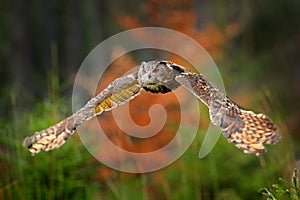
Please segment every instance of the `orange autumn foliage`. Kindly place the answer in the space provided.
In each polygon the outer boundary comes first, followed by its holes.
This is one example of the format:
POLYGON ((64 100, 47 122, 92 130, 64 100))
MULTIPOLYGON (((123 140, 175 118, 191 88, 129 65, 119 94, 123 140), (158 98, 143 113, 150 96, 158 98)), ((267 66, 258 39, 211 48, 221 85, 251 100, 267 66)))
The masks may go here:
MULTIPOLYGON (((222 48, 230 38, 234 36, 238 31, 238 24, 230 24, 223 29, 208 21, 201 29, 197 28, 197 11, 192 0, 167 0, 163 1, 157 0, 149 0, 139 5, 143 16, 136 16, 132 14, 124 13, 120 14, 117 21, 122 28, 129 29, 148 26, 164 27, 172 29, 183 33, 191 37, 204 47, 209 54, 215 59, 221 59, 226 56, 222 48)), ((155 136, 149 138, 137 139, 124 133, 117 125, 113 117, 111 112, 106 113, 99 121, 104 132, 111 141, 117 146, 130 152, 143 153, 154 151, 164 146, 170 142, 176 133, 181 119, 180 111, 177 99, 172 93, 164 94, 152 94, 148 92, 142 92, 140 95, 130 102, 130 113, 131 117, 137 125, 145 126, 151 122, 148 113, 151 105, 156 104, 163 105, 167 112, 167 122, 163 129, 158 132, 155 136)), ((124 75, 124 72, 128 72, 133 67, 139 65, 130 54, 125 54, 113 62, 100 81, 100 84, 97 90, 99 92, 112 81, 116 78, 124 75)), ((190 67, 191 65, 178 56, 170 53, 166 60, 171 60, 179 64, 190 67)), ((111 171, 101 167, 104 171, 100 171, 100 178, 105 179, 109 176, 111 171)), ((183 117, 191 123, 197 123, 193 121, 193 116, 189 115, 183 117)), ((113 152, 106 152, 110 157, 114 157, 113 152)), ((176 42, 170 38, 170 42, 176 42)), ((122 51, 122 49, 116 49, 116 51, 122 51)), ((105 151, 105 147, 103 147, 102 151, 105 151)), ((165 154, 162 158, 169 155, 165 154)), ((208 121, 203 122, 208 124, 208 121)))
POLYGON ((132 14, 124 13, 119 16, 117 20, 122 28, 129 29, 148 26, 161 27, 169 28, 183 33, 189 36, 194 39, 205 48, 208 53, 215 59, 221 59, 225 56, 222 47, 225 46, 227 41, 238 33, 238 27, 237 23, 231 23, 223 28, 221 28, 215 24, 209 21, 204 24, 200 26, 204 28, 199 29, 197 26, 197 20, 198 12, 195 7, 195 3, 191 0, 169 0, 163 1, 153 0, 149 0, 141 4, 140 9, 143 16, 135 16, 132 14), (139 20, 140 17, 143 21, 139 20))

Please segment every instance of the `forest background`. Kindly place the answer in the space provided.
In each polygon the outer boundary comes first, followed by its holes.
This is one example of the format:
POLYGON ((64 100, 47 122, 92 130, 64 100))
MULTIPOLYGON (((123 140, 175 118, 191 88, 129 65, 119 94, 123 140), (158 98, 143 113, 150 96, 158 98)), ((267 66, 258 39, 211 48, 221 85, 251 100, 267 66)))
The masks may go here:
MULTIPOLYGON (((281 177, 290 177, 294 168, 299 167, 300 115, 300 69, 299 65, 300 51, 300 0, 276 1, 240 0, 214 0, 210 1, 176 0, 160 1, 156 0, 104 1, 88 0, 60 1, 14 0, 0 2, 0 96, 0 199, 256 199, 261 197, 260 188, 269 187, 281 177), (204 131, 210 121, 205 113, 199 126, 204 128, 199 130, 197 138, 185 154, 173 164, 159 171, 145 174, 129 174, 116 171, 101 164, 90 155, 81 143, 76 135, 60 149, 31 157, 29 153, 22 145, 23 138, 58 121, 71 114, 71 104, 72 88, 77 71, 84 59, 93 48, 107 38, 122 31, 143 26, 165 27, 184 33, 201 44, 215 61, 222 75, 227 93, 232 99, 247 108, 268 114, 278 126, 283 139, 276 145, 268 147, 268 152, 260 157, 245 155, 222 137, 209 155, 202 160, 197 157, 204 131)), ((127 136, 119 131, 109 113, 104 117, 102 125, 114 136, 112 140, 123 148, 138 152, 150 151, 172 139, 172 124, 178 123, 179 118, 172 98, 167 104, 170 128, 150 141, 129 141, 127 136)), ((134 101, 138 105, 144 104, 142 108, 132 109, 131 113, 137 124, 144 125, 149 124, 148 109, 162 97, 148 94, 134 101)), ((111 65, 116 66, 132 66, 138 64, 139 58, 126 54, 111 65)), ((167 59, 177 61, 176 55, 167 59)), ((104 83, 113 80, 108 76, 104 83)), ((113 73, 118 75, 118 70, 113 73)))

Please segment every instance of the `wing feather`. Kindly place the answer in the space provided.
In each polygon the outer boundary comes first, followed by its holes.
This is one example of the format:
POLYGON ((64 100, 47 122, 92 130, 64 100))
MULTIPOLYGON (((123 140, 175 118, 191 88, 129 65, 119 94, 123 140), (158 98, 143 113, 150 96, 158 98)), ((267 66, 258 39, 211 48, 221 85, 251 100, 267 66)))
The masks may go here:
POLYGON ((64 120, 48 128, 35 133, 34 135, 25 138, 23 145, 28 148, 32 155, 38 154, 41 150, 48 151, 53 149, 58 148, 66 142, 71 136, 74 132, 76 128, 85 121, 90 119, 96 116, 101 114, 103 111, 107 111, 112 109, 131 100, 139 94, 141 90, 141 86, 137 82, 136 78, 136 74, 130 74, 125 76, 124 76, 117 79, 107 86, 108 87, 101 92, 95 97, 88 101, 86 105, 75 113, 64 120))
POLYGON ((277 128, 270 118, 263 114, 257 114, 251 111, 244 110, 237 104, 232 101, 223 93, 211 83, 207 81, 203 75, 185 71, 185 72, 178 75, 175 80, 192 92, 196 96, 209 108, 210 118, 213 124, 219 126, 227 140, 235 144, 238 148, 242 149, 246 153, 253 153, 258 155, 266 151, 263 144, 274 144, 280 140, 280 135, 277 134, 277 128))

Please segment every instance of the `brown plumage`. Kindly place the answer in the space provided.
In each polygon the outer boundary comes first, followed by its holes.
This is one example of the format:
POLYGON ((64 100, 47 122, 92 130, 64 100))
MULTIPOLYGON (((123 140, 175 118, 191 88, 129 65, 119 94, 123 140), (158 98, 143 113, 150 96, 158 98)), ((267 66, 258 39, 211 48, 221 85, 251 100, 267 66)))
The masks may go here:
POLYGON ((138 95, 142 88, 153 93, 166 93, 171 91, 182 85, 188 89, 206 105, 208 106, 211 120, 213 124, 220 127, 225 137, 246 153, 253 153, 257 155, 266 151, 263 144, 273 144, 280 140, 280 136, 277 133, 277 129, 273 122, 265 114, 255 114, 254 112, 245 110, 232 101, 223 93, 206 79, 203 75, 194 73, 189 71, 183 67, 169 61, 151 61, 147 62, 142 62, 135 72, 117 79, 95 97, 90 100, 84 107, 69 117, 59 123, 39 132, 36 132, 33 136, 25 138, 24 144, 33 155, 40 152, 42 150, 46 151, 58 148, 71 136, 76 128, 85 121, 100 114, 104 111, 110 110, 132 99, 138 95))
POLYGON ((135 77, 130 75, 117 79, 113 82, 104 90, 98 95, 90 100, 85 106, 75 113, 69 117, 54 125, 46 129, 39 132, 36 132, 33 136, 25 138, 23 145, 28 148, 32 155, 38 154, 41 150, 48 151, 53 149, 58 148, 66 142, 71 136, 74 132, 76 128, 85 121, 100 114, 104 111, 110 110, 122 104, 127 102, 133 98, 140 93, 141 86, 137 84, 135 77))
POLYGON ((209 108, 210 118, 213 124, 219 126, 227 140, 233 143, 245 153, 253 153, 257 155, 265 152, 265 148, 262 144, 274 144, 280 140, 280 135, 277 134, 277 129, 274 123, 264 114, 257 114, 251 111, 245 110, 231 100, 217 88, 206 80, 203 75, 190 72, 185 72, 175 79, 195 94, 209 108))

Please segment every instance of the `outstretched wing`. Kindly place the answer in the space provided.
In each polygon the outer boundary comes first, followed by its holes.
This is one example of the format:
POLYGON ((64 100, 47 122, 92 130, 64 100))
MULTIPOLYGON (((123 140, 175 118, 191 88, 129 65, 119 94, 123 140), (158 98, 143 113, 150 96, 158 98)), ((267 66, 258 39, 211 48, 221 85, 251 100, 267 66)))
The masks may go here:
POLYGON ((213 124, 220 127, 225 137, 246 153, 254 153, 257 155, 266 151, 263 144, 273 144, 280 140, 280 136, 276 132, 277 129, 273 122, 265 114, 257 114, 251 111, 245 110, 229 99, 228 97, 212 84, 207 81, 203 75, 194 73, 188 71, 184 71, 176 76, 175 80, 188 89, 204 103, 209 108, 210 118, 213 124))
POLYGON ((101 114, 103 111, 107 111, 112 109, 131 100, 139 94, 142 87, 138 84, 136 74, 134 73, 118 78, 108 85, 108 87, 101 92, 95 97, 88 101, 86 105, 75 113, 67 118, 56 124, 44 130, 35 133, 33 136, 25 138, 23 145, 28 148, 32 155, 39 153, 41 150, 48 151, 53 149, 58 148, 66 142, 74 132, 76 128, 83 122, 101 114))

